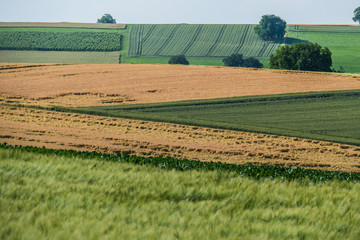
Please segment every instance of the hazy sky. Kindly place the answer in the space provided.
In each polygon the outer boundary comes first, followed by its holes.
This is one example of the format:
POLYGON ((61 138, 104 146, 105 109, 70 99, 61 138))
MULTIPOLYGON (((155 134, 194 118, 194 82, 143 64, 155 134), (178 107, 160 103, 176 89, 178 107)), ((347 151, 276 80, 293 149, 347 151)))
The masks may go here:
POLYGON ((262 15, 269 14, 274 14, 279 16, 288 23, 292 24, 296 23, 311 24, 353 24, 352 18, 354 9, 360 6, 360 0, 151 0, 57 0, 0 0, 0 21, 17 22, 94 22, 105 13, 109 13, 116 19, 118 23, 240 23, 258 23, 262 15))

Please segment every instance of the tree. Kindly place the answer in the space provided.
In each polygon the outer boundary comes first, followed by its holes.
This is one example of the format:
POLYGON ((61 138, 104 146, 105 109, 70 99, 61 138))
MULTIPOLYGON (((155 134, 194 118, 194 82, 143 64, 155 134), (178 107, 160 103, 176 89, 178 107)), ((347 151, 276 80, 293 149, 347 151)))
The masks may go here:
POLYGON ((355 9, 354 12, 354 17, 351 19, 355 22, 359 22, 360 25, 360 7, 359 7, 355 9))
POLYGON ((263 66, 259 61, 259 60, 254 57, 244 58, 246 59, 244 59, 242 54, 232 54, 232 55, 228 57, 223 59, 224 64, 225 66, 236 67, 245 67, 258 68, 262 68, 263 66))
POLYGON ((185 56, 183 55, 175 55, 177 56, 172 56, 168 62, 170 64, 176 64, 189 65, 189 63, 185 56))
POLYGON ((97 20, 97 23, 116 23, 116 19, 115 19, 109 14, 104 14, 101 18, 97 20))
POLYGON ((257 59, 254 57, 248 57, 250 58, 245 58, 244 61, 244 67, 257 68, 263 68, 263 64, 257 59))
POLYGON ((322 48, 319 44, 315 43, 298 43, 290 45, 286 45, 277 50, 275 53, 270 56, 270 68, 277 69, 301 70, 310 71, 316 71, 331 72, 332 60, 331 56, 332 54, 327 47, 322 48))
POLYGON ((266 41, 275 41, 283 39, 284 36, 286 32, 285 30, 286 28, 286 23, 284 20, 277 16, 273 15, 264 15, 260 21, 258 26, 257 24, 254 29, 255 33, 259 35, 259 37, 266 41))
POLYGON ((223 61, 225 65, 225 66, 234 67, 239 67, 244 65, 244 59, 242 54, 232 54, 232 55, 228 57, 223 59, 223 61))

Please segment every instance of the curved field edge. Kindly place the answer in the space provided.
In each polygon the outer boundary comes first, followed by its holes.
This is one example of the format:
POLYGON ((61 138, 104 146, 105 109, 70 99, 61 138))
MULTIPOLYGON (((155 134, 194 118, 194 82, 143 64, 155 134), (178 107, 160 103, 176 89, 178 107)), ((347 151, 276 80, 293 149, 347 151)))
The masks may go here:
POLYGON ((359 202, 360 184, 347 181, 329 181, 322 183, 274 180, 268 179, 257 180, 240 176, 233 172, 205 171, 179 171, 122 163, 83 158, 40 154, 8 149, 0 149, 0 177, 1 181, 0 210, 0 239, 7 239, 45 239, 97 239, 101 238, 110 239, 236 239, 356 239, 360 232, 359 202))
POLYGON ((48 155, 54 155, 72 158, 94 159, 106 161, 123 162, 140 165, 145 165, 163 168, 169 170, 188 171, 192 170, 203 171, 215 171, 234 172, 239 175, 244 177, 248 177, 256 179, 266 178, 275 179, 279 179, 289 181, 305 181, 322 182, 332 180, 348 181, 355 182, 360 182, 360 173, 335 172, 300 168, 288 168, 280 166, 268 165, 260 165, 246 164, 242 165, 217 162, 206 162, 182 159, 182 160, 173 158, 160 156, 156 157, 142 157, 128 154, 124 152, 123 153, 111 154, 96 152, 79 151, 71 150, 62 150, 48 149, 44 147, 40 148, 31 146, 26 146, 10 145, 6 143, 0 144, 0 148, 18 151, 30 152, 48 155))
POLYGON ((360 90, 345 91, 317 92, 244 97, 172 102, 149 104, 121 105, 69 108, 57 106, 53 107, 53 110, 74 112, 94 115, 125 118, 152 121, 163 122, 240 131, 271 134, 286 136, 306 138, 360 146, 360 139, 356 134, 360 113, 356 106, 360 99, 360 90), (269 115, 269 123, 264 122, 264 114, 269 115), (228 121, 224 120, 222 116, 232 118, 228 121), (345 133, 343 123, 348 126, 345 133), (243 112, 239 112, 239 108, 244 108, 243 112), (280 124, 289 124, 286 128, 280 124), (299 108, 303 113, 296 112, 299 108), (333 104, 344 104, 337 106, 333 104), (243 117, 246 119, 241 122, 243 117), (281 108, 284 108, 284 113, 281 108))

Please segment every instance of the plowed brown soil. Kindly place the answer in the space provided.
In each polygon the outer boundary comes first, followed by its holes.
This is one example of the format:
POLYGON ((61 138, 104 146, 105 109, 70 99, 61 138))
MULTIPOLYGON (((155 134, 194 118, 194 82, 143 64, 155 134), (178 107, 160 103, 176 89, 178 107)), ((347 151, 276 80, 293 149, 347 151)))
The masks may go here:
POLYGON ((239 96, 288 93, 333 90, 360 89, 360 75, 351 76, 340 74, 286 71, 263 69, 258 70, 242 68, 194 66, 155 65, 128 65, 124 64, 116 65, 97 64, 81 65, 49 65, 3 64, 0 68, 0 103, 11 104, 39 105, 46 106, 50 105, 83 106, 126 103, 143 103, 215 98, 239 96))
POLYGON ((0 142, 6 142, 10 144, 27 145, 60 149, 71 149, 92 151, 115 152, 126 151, 133 154, 145 156, 161 155, 189 159, 197 159, 203 161, 220 161, 234 163, 275 164, 290 167, 301 167, 337 171, 360 172, 360 147, 296 138, 222 130, 163 123, 159 123, 93 116, 68 113, 63 113, 6 106, 0 106, 0 142))

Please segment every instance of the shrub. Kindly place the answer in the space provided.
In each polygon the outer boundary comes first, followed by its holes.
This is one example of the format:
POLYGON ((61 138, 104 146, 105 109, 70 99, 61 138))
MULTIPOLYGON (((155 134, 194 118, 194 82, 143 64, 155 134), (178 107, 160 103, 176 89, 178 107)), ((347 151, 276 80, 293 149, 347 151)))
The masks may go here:
POLYGON ((247 67, 258 68, 262 68, 263 66, 259 61, 259 60, 253 57, 246 58, 244 59, 242 54, 232 54, 232 55, 228 57, 223 59, 224 64, 225 66, 236 67, 247 67))
POLYGON ((172 56, 168 63, 171 64, 176 64, 189 65, 189 63, 185 56, 183 55, 175 55, 177 56, 172 56))

